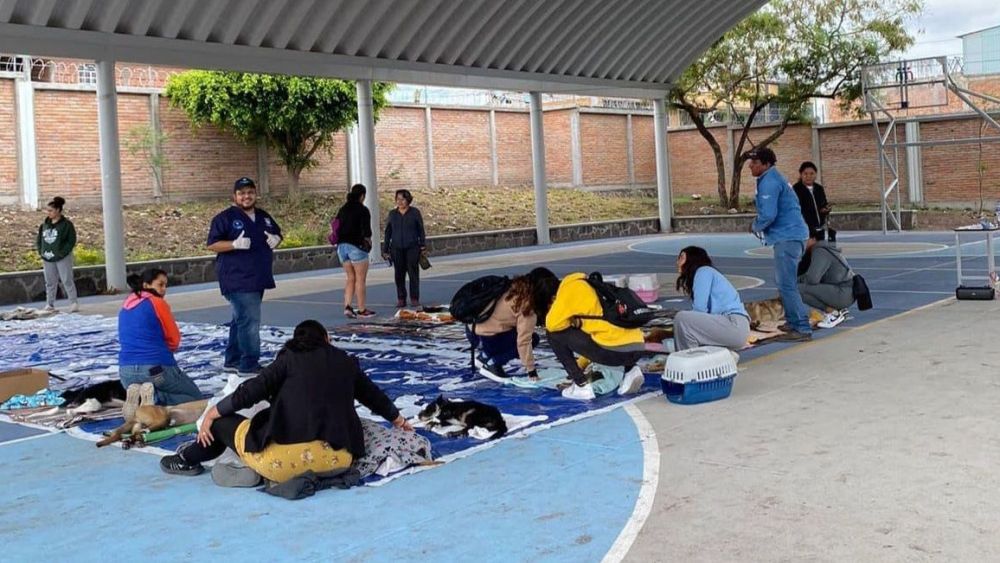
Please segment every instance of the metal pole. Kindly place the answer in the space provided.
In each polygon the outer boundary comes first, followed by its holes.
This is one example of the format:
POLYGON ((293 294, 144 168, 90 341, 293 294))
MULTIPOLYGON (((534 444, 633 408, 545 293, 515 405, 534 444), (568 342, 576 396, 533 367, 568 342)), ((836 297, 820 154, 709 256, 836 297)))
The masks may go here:
POLYGON ((532 151, 533 178, 535 197, 535 205, 537 240, 539 245, 550 244, 547 201, 543 116, 541 92, 530 92, 530 116, 532 151))
MULTIPOLYGON (((374 111, 372 97, 372 85, 370 80, 358 80, 356 84, 358 109, 358 129, 361 181, 367 188, 365 204, 371 212, 372 247, 375 251, 381 247, 380 213, 379 208, 377 179, 376 172, 376 151, 374 135, 374 111)), ((376 262, 379 255, 377 251, 373 257, 376 262)))
POLYGON ((656 167, 658 206, 660 226, 660 232, 669 233, 672 229, 672 202, 670 181, 667 120, 665 102, 663 98, 653 99, 654 111, 654 123, 656 167))
POLYGON ((122 203, 121 175, 116 87, 115 62, 108 60, 97 61, 97 83, 100 159, 102 178, 102 196, 107 287, 109 291, 126 289, 126 274, 122 203))

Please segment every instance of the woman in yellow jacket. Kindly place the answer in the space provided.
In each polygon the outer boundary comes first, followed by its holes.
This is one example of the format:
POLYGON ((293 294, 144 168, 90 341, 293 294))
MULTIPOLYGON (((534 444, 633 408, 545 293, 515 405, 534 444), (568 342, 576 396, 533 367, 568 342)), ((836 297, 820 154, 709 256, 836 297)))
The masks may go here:
POLYGON ((636 393, 643 384, 643 376, 636 364, 640 358, 648 355, 641 330, 620 327, 598 318, 580 318, 585 317, 601 317, 603 311, 598 295, 583 273, 574 273, 566 276, 561 282, 545 320, 549 343, 554 353, 574 383, 562 391, 563 397, 580 400, 590 400, 595 398, 594 390, 576 361, 574 353, 599 364, 613 366, 623 366, 625 373, 618 390, 619 395, 636 393))

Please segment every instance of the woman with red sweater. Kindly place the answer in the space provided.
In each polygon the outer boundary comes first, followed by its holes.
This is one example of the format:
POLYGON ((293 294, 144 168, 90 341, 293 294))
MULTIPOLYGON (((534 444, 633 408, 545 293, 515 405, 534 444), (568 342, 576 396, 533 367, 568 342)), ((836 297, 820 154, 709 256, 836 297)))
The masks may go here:
POLYGON ((169 306, 164 299, 167 286, 167 273, 159 269, 149 269, 141 275, 135 274, 129 276, 127 282, 132 291, 126 299, 119 313, 118 324, 120 346, 119 359, 119 377, 130 398, 135 393, 133 385, 145 387, 145 394, 149 394, 150 383, 155 394, 155 404, 173 405, 202 399, 202 393, 190 378, 178 366, 173 354, 180 345, 180 333, 169 306))

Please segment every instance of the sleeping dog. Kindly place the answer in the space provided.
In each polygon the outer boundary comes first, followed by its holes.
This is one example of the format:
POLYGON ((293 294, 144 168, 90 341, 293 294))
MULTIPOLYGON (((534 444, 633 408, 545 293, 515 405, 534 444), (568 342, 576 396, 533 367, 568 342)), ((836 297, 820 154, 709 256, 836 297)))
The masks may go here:
POLYGON ((147 431, 155 431, 164 429, 168 427, 196 422, 207 406, 207 400, 199 400, 171 406, 149 405, 143 405, 138 407, 133 418, 126 421, 97 443, 97 447, 102 447, 120 440, 126 434, 138 436, 147 431))

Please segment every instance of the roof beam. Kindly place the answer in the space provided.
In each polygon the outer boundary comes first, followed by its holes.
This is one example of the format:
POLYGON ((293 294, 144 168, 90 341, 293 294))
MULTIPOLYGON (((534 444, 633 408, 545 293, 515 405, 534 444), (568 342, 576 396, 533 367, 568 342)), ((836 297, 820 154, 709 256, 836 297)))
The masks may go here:
POLYGON ((232 0, 231 5, 232 9, 228 11, 226 19, 221 28, 218 29, 216 34, 208 36, 217 42, 230 45, 235 43, 250 16, 258 5, 256 1, 242 0, 232 0))
POLYGON ((312 50, 321 33, 331 21, 341 4, 343 0, 324 0, 314 7, 313 11, 305 21, 303 29, 291 39, 290 44, 292 48, 302 51, 308 51, 312 50))

